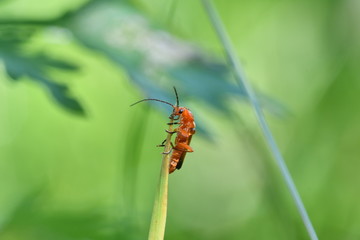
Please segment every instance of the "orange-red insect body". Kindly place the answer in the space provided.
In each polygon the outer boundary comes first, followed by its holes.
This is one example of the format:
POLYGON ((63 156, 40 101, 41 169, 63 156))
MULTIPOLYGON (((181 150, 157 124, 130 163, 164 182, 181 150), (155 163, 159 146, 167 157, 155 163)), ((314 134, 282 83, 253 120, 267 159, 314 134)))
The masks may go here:
POLYGON ((192 137, 195 133, 195 129, 196 125, 194 121, 194 118, 190 110, 184 107, 179 107, 179 102, 177 92, 174 86, 174 89, 177 101, 177 105, 175 106, 165 101, 157 99, 144 99, 137 102, 131 105, 131 106, 141 102, 150 100, 154 101, 158 101, 169 105, 173 107, 173 111, 171 115, 170 114, 170 119, 174 120, 179 122, 170 123, 173 124, 180 124, 172 133, 176 133, 175 145, 173 145, 173 149, 172 154, 170 160, 169 169, 169 173, 173 172, 177 169, 181 169, 186 153, 189 152, 193 152, 193 150, 190 146, 190 144, 192 137))
POLYGON ((175 146, 173 146, 173 150, 170 161, 169 172, 170 173, 174 172, 177 169, 181 169, 185 156, 187 152, 193 152, 193 150, 190 146, 191 139, 193 134, 195 134, 195 129, 196 125, 194 121, 194 118, 190 110, 184 107, 174 107, 174 110, 171 116, 174 118, 177 116, 179 117, 179 127, 174 130, 177 134, 175 141, 175 146))

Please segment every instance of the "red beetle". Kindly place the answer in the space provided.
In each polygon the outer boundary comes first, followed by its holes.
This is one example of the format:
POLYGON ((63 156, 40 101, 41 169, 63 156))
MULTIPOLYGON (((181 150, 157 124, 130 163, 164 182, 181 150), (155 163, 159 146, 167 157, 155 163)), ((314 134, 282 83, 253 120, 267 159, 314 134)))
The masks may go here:
MULTIPOLYGON (((173 107, 173 111, 171 115, 170 114, 170 119, 177 121, 169 124, 177 124, 179 125, 174 131, 169 133, 176 133, 175 145, 172 144, 173 149, 170 161, 169 169, 169 173, 173 172, 177 169, 181 168, 185 157, 187 152, 193 152, 193 150, 190 146, 190 144, 192 137, 195 133, 195 129, 196 125, 194 121, 194 118, 190 110, 184 107, 179 107, 179 101, 177 92, 175 86, 174 88, 177 102, 176 106, 168 102, 162 100, 156 99, 144 99, 136 102, 130 106, 132 106, 141 102, 146 101, 156 101, 164 103, 169 105, 173 107)), ((164 146, 163 144, 158 146, 164 146)))

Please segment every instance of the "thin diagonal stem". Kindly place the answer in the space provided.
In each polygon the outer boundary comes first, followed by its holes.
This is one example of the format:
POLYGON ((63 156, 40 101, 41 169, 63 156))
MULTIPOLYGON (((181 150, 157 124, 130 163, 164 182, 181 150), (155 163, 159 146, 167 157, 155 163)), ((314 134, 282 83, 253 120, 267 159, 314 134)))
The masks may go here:
POLYGON ((248 82, 246 76, 231 44, 230 40, 220 19, 220 18, 210 0, 202 0, 203 5, 218 36, 223 46, 229 60, 232 66, 238 84, 244 87, 246 94, 247 94, 262 130, 262 131, 271 151, 271 152, 277 163, 283 176, 289 190, 297 207, 310 238, 313 240, 318 240, 317 235, 310 219, 299 194, 289 171, 274 138, 262 112, 255 93, 251 86, 248 82))

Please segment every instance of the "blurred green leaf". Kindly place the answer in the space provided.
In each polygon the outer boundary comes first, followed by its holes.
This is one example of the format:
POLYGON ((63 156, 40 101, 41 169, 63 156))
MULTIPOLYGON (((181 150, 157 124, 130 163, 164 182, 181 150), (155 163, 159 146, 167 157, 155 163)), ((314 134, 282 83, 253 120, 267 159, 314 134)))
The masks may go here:
MULTIPOLYGON (((126 2, 106 1, 92 1, 72 15, 68 15, 63 25, 72 31, 75 37, 83 44, 91 49, 101 52, 125 70, 130 78, 139 88, 145 97, 155 97, 172 103, 174 99, 171 87, 176 86, 181 94, 181 101, 186 102, 189 98, 202 101, 221 112, 229 114, 230 106, 223 101, 229 94, 245 98, 244 90, 234 86, 233 77, 225 63, 204 53, 192 43, 182 40, 159 27, 130 4, 126 2), (85 26, 92 26, 91 29, 85 26)), ((273 101, 274 105, 279 104, 273 101)))
POLYGON ((2 43, 0 47, 0 58, 4 63, 6 72, 12 80, 20 80, 24 78, 28 78, 38 83, 47 89, 56 102, 67 109, 80 114, 85 114, 84 110, 78 100, 71 96, 68 86, 62 83, 59 83, 52 79, 48 71, 51 69, 55 69, 65 71, 74 71, 79 68, 75 65, 69 62, 51 58, 42 53, 28 54, 23 51, 19 42, 1 41, 1 35, 0 40, 2 43))
MULTIPOLYGON (((225 62, 210 56, 192 43, 181 39, 173 35, 164 29, 157 26, 151 19, 147 17, 130 1, 93 0, 86 3, 82 7, 65 13, 59 18, 47 20, 38 20, 8 21, 4 19, 0 22, 4 25, 9 22, 16 23, 18 27, 27 26, 26 22, 32 22, 28 26, 44 28, 55 25, 70 30, 81 44, 93 50, 99 51, 125 70, 129 77, 138 87, 145 97, 154 97, 173 102, 173 95, 170 88, 175 85, 182 94, 181 101, 186 103, 189 98, 202 101, 221 112, 230 113, 229 104, 224 104, 223 100, 229 95, 234 95, 245 98, 243 89, 234 86, 231 74, 225 62)), ((40 67, 53 67, 63 70, 74 70, 71 64, 59 61, 55 64, 50 64, 50 60, 43 58, 41 62, 37 58, 37 65, 27 66, 27 73, 22 72, 7 63, 8 74, 14 79, 18 79, 18 75, 27 75, 38 80, 38 82, 43 83, 51 81, 48 76, 44 76, 44 71, 40 67), (29 69, 34 67, 42 72, 37 74, 29 74, 29 69)), ((77 100, 69 96, 67 86, 54 84, 42 84, 47 87, 57 102, 67 108, 80 113, 84 111, 77 100)), ((266 105, 271 110, 274 106, 275 111, 281 111, 283 106, 274 100, 271 105, 266 105)), ((26 65, 23 60, 22 64, 16 65, 22 67, 26 65)), ((164 109, 161 105, 156 106, 164 109)), ((11 31, 16 33, 20 31, 11 31)))

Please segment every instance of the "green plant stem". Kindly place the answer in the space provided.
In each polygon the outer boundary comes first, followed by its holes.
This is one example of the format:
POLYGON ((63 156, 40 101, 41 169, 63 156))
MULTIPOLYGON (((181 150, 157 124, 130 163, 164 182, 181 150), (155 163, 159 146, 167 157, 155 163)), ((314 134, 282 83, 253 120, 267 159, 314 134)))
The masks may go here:
POLYGON ((318 238, 314 228, 299 194, 289 171, 273 136, 259 104, 255 93, 251 86, 248 82, 239 60, 236 56, 235 51, 227 34, 218 14, 212 4, 210 0, 202 0, 203 5, 218 36, 222 44, 233 69, 237 83, 241 86, 243 86, 253 108, 270 150, 279 167, 289 190, 291 194, 305 226, 309 235, 312 240, 317 240, 318 238))
MULTIPOLYGON (((168 191, 169 162, 171 154, 164 154, 162 159, 162 163, 161 167, 160 178, 154 204, 151 221, 148 240, 163 240, 164 238, 166 222, 167 211, 168 191)), ((172 134, 169 133, 166 139, 164 150, 164 153, 170 152, 172 148, 171 143, 171 138, 172 134)), ((168 131, 171 132, 173 131, 173 125, 170 124, 168 131)), ((170 123, 174 121, 171 118, 170 123)))

